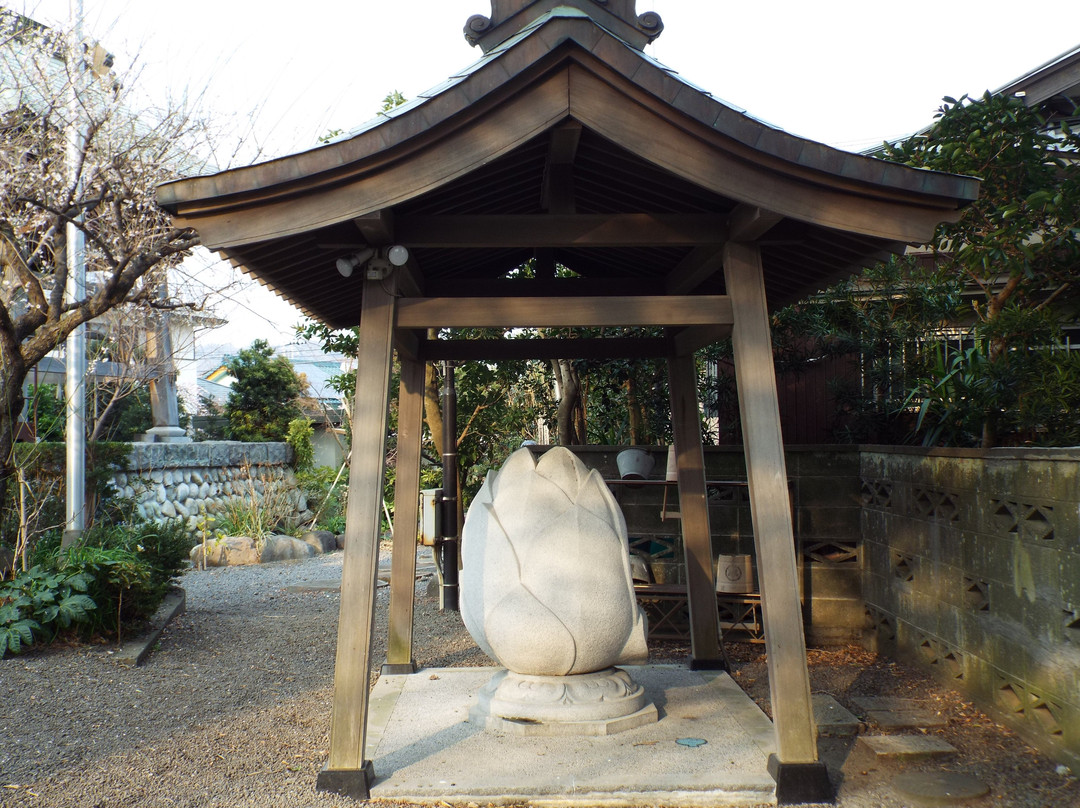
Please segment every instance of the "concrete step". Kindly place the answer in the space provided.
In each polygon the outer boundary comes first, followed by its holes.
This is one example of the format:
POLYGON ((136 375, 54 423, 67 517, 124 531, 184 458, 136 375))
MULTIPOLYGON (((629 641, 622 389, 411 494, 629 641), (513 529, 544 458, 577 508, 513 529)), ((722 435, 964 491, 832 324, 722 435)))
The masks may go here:
POLYGON ((937 737, 924 735, 863 735, 858 740, 856 745, 878 763, 901 763, 919 760, 948 758, 956 754, 957 750, 952 745, 937 737))
POLYGON ((827 694, 812 694, 812 706, 819 737, 845 737, 857 735, 862 727, 860 720, 843 706, 833 697, 827 694))

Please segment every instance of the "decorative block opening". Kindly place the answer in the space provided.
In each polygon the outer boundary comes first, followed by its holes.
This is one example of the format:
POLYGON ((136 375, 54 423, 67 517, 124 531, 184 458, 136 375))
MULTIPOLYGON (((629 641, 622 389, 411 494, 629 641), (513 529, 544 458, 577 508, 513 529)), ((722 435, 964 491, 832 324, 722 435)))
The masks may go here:
POLYGON ((975 611, 986 612, 990 610, 989 584, 984 580, 971 578, 965 574, 962 581, 964 605, 975 611))
POLYGON ((1030 510, 1023 524, 1022 528, 1024 537, 1033 539, 1037 541, 1052 541, 1055 536, 1053 520, 1053 508, 1049 506, 1029 506, 1030 510))
POLYGON ((1065 639, 1070 642, 1080 644, 1080 610, 1063 610, 1064 622, 1064 629, 1065 639))
POLYGON ((1003 532, 1012 533, 1016 532, 1017 519, 1014 511, 1018 504, 1001 500, 993 499, 991 501, 992 517, 996 527, 1003 532))
POLYGON ((1009 711, 1021 714, 1025 712, 1024 701, 1022 690, 1020 691, 1010 683, 1004 683, 999 688, 997 694, 997 699, 1000 705, 1009 711))
POLYGON ((882 508, 887 508, 891 506, 891 501, 893 488, 892 484, 884 481, 861 478, 861 484, 860 497, 864 505, 882 508))
POLYGON ((963 656, 959 652, 951 651, 942 658, 943 667, 953 679, 960 681, 965 679, 963 656))
POLYGON ((959 513, 958 496, 951 493, 933 489, 915 489, 914 505, 924 517, 942 520, 953 523, 959 519, 959 513))
POLYGON ((836 564, 858 563, 858 551, 856 542, 844 542, 843 541, 804 542, 803 555, 808 560, 823 563, 836 564))
POLYGON ((991 501, 992 517, 996 528, 1011 535, 1020 535, 1026 539, 1037 541, 1054 541, 1055 531, 1053 507, 1046 505, 1034 505, 1023 503, 996 499, 991 501))
POLYGON ((939 652, 936 643, 928 638, 923 638, 919 645, 918 650, 924 661, 930 665, 937 665, 939 661, 939 652))
POLYGON ((904 553, 893 551, 891 555, 891 564, 893 575, 900 580, 906 582, 914 581, 914 557, 904 553))
POLYGON ((886 613, 872 607, 868 607, 865 612, 867 623, 867 627, 873 629, 881 640, 890 642, 896 640, 896 628, 894 623, 886 613))
POLYGON ((1041 729, 1049 735, 1058 736, 1063 735, 1063 730, 1058 721, 1056 714, 1060 711, 1057 706, 1044 701, 1039 701, 1036 705, 1030 708, 1029 712, 1041 729))

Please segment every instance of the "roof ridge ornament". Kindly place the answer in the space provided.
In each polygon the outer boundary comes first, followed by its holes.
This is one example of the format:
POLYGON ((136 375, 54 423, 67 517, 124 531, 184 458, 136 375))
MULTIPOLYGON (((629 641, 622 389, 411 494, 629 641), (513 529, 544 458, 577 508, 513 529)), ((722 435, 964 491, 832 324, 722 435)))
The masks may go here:
POLYGON ((489 17, 478 14, 469 18, 464 28, 465 39, 473 46, 479 45, 485 53, 490 52, 540 17, 560 7, 572 8, 584 13, 594 21, 639 50, 657 38, 664 28, 660 15, 651 11, 638 15, 636 9, 636 0, 491 0, 492 11, 489 17))

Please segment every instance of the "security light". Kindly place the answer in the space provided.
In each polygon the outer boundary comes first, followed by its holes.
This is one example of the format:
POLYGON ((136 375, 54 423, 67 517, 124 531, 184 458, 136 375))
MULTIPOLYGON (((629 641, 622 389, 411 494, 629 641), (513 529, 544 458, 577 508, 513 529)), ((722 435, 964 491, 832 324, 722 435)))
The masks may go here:
POLYGON ((375 253, 374 249, 369 247, 362 250, 350 256, 337 259, 336 264, 337 271, 345 278, 351 277, 355 268, 360 265, 369 260, 375 253))

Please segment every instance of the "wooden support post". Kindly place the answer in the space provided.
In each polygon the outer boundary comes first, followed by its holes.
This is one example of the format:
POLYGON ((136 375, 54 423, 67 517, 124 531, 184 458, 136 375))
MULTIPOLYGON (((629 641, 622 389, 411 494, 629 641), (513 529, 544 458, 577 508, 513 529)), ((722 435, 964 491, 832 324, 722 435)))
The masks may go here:
POLYGON ((419 481, 423 422, 424 362, 402 358, 398 413, 398 447, 396 468, 393 549, 391 565, 388 655, 382 671, 385 675, 415 672, 412 649, 419 498, 419 481))
POLYGON ((719 644, 719 625, 702 445, 694 360, 692 354, 668 358, 670 396, 675 443, 682 531, 687 578, 691 639, 691 669, 726 669, 719 644))
POLYGON ((817 762, 816 733, 811 700, 788 486, 760 249, 754 244, 730 242, 724 248, 725 285, 733 304, 734 320, 732 339, 749 488, 768 663, 768 673, 777 750, 768 765, 777 783, 777 800, 781 803, 831 801, 832 791, 824 764, 817 762))
POLYGON ((396 306, 394 276, 382 280, 364 280, 359 333, 357 376, 358 380, 353 417, 351 464, 346 521, 346 539, 342 576, 329 761, 318 777, 317 788, 367 800, 374 777, 371 761, 364 758, 380 530, 393 335, 396 306))

